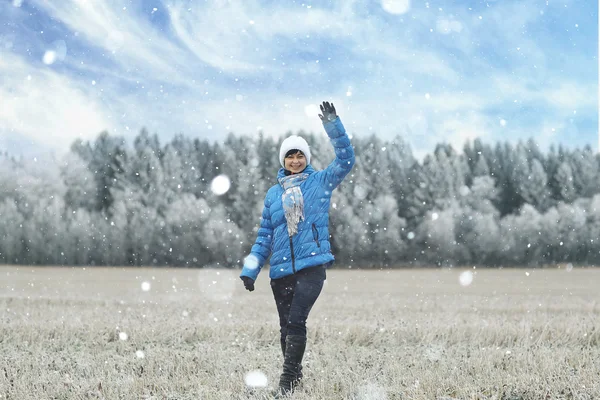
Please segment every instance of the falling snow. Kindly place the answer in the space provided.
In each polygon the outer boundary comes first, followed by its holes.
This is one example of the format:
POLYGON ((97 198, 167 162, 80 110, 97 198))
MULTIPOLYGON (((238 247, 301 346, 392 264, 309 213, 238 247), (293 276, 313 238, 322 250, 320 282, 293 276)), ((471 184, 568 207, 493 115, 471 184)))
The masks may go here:
POLYGON ((252 254, 249 254, 244 260, 244 266, 252 270, 257 269, 259 266, 259 261, 257 257, 252 254))
POLYGON ((463 271, 459 276, 459 281, 462 286, 470 286, 473 281, 473 279, 474 275, 472 271, 463 271))
POLYGON ((218 175, 211 181, 211 185, 210 186, 211 190, 214 194, 219 196, 224 194, 230 189, 231 183, 231 182, 228 176, 224 175, 218 175))
POLYGON ((387 12, 391 14, 404 14, 408 12, 410 8, 411 0, 381 0, 381 5, 383 9, 387 12))
POLYGON ((52 65, 56 60, 57 59, 57 55, 55 51, 51 50, 47 51, 46 51, 43 56, 43 60, 44 64, 48 65, 52 65))
MULTIPOLYGON (((222 26, 204 42, 184 39, 201 37, 192 28, 209 22, 189 7, 140 7, 144 23, 169 21, 169 35, 140 33, 133 17, 135 7, 118 5, 116 19, 107 17, 109 6, 78 5, 103 22, 71 30, 60 14, 74 15, 79 8, 11 0, 1 6, 18 17, 52 8, 51 27, 35 23, 30 35, 0 35, 0 52, 6 51, 9 79, 3 123, 11 136, 17 127, 40 133, 46 142, 80 139, 60 165, 28 154, 19 159, 6 153, 0 166, 1 262, 28 264, 13 270, 28 277, 18 285, 9 272, 0 286, 5 303, 2 316, 10 326, 42 327, 45 310, 33 312, 37 303, 59 308, 61 296, 80 290, 81 299, 65 298, 70 308, 47 320, 59 332, 73 332, 92 311, 117 320, 89 334, 95 340, 105 335, 118 343, 108 343, 108 368, 124 375, 113 382, 95 381, 86 397, 101 397, 109 384, 134 381, 126 371, 149 375, 148 360, 166 377, 172 367, 158 356, 157 339, 201 348, 206 337, 230 341, 218 361, 239 353, 249 357, 225 361, 235 364, 223 374, 240 387, 242 373, 280 355, 275 324, 255 317, 266 309, 256 307, 268 293, 245 293, 238 276, 241 265, 256 272, 262 261, 246 253, 254 244, 268 254, 271 226, 261 226, 264 196, 277 173, 277 135, 308 116, 307 132, 318 125, 319 106, 310 102, 334 86, 338 109, 351 130, 365 135, 353 142, 360 161, 331 201, 331 236, 335 241, 337 275, 343 276, 341 269, 380 268, 402 264, 443 266, 434 280, 412 281, 401 289, 417 287, 399 319, 391 322, 369 307, 359 319, 357 310, 379 297, 356 296, 365 281, 361 271, 337 283, 341 289, 323 315, 346 307, 354 313, 347 327, 323 317, 322 333, 336 334, 338 343, 390 343, 415 332, 419 340, 404 339, 403 346, 428 366, 453 365, 447 353, 456 349, 420 339, 443 337, 450 329, 460 331, 460 319, 469 312, 485 332, 494 330, 480 314, 510 304, 505 288, 496 282, 473 301, 471 294, 489 284, 489 270, 456 271, 471 263, 526 264, 529 270, 515 269, 513 290, 529 294, 546 271, 534 268, 543 260, 571 274, 534 301, 522 295, 516 309, 540 319, 554 306, 553 291, 566 303, 576 291, 568 287, 589 268, 576 268, 567 259, 590 264, 598 261, 599 159, 595 151, 562 149, 559 156, 539 149, 550 144, 508 143, 496 147, 491 140, 529 127, 516 111, 551 98, 553 115, 539 115, 545 125, 526 131, 545 142, 557 137, 585 138, 573 129, 590 116, 590 102, 570 100, 558 90, 527 98, 535 79, 523 88, 517 75, 506 82, 491 77, 489 88, 469 86, 469 69, 460 67, 453 47, 473 47, 477 65, 487 72, 497 56, 506 64, 518 56, 523 67, 545 78, 556 75, 529 51, 531 43, 499 43, 496 53, 485 52, 501 2, 495 0, 457 12, 451 6, 398 0, 381 0, 358 36, 345 23, 344 40, 332 44, 330 33, 340 25, 294 30, 293 42, 307 48, 282 51, 286 29, 269 25, 259 12, 239 13, 236 27, 222 26), (126 279, 117 293, 111 282, 85 281, 69 268, 53 285, 39 278, 36 265, 111 265, 187 268, 156 279, 148 269, 126 279), (164 145, 152 134, 133 136, 145 114, 141 103, 153 111, 146 123, 152 130, 164 120, 188 122, 193 138, 183 135, 164 145), (426 311, 452 308, 444 292, 426 293, 445 278, 458 293, 459 318, 448 312, 437 332, 424 331, 423 323, 436 319, 426 311), (385 42, 387 33, 375 25, 382 14, 387 28, 401 26, 407 40, 399 47, 385 42), (373 29, 376 41, 355 44, 351 58, 333 59, 353 37, 363 37, 373 29), (376 81, 382 81, 395 100, 375 99, 376 81), (237 120, 251 136, 224 138, 237 120), (264 103, 259 90, 293 91, 264 103), (361 78, 338 69, 342 62, 369 74, 361 78), (442 81, 460 82, 460 101, 455 105, 448 95, 457 85, 442 81), (431 43, 424 47, 403 46, 425 35, 431 43), (38 97, 46 113, 22 105, 38 97), (207 144, 196 138, 206 134, 224 141, 207 144), (391 55, 398 70, 386 71, 385 59, 391 55), (129 93, 106 94, 113 87, 126 87, 129 93), (267 47, 270 36, 282 36, 276 47, 267 47), (327 47, 318 42, 320 31, 328 32, 327 47), (480 95, 494 92, 493 108, 480 95), (293 93, 294 87, 316 92, 306 96, 293 93), (204 46, 216 37, 224 39, 221 46, 204 46), (386 140, 386 133, 399 131, 401 139, 386 140), (365 95, 374 103, 368 108, 358 104, 365 95), (304 60, 296 65, 291 53, 302 53, 304 60), (76 70, 78 75, 69 83, 66 70, 76 70), (312 81, 295 81, 297 70, 312 81), (215 107, 204 107, 199 98, 208 98, 215 107), (172 78, 176 88, 154 77, 172 78), (490 141, 483 144, 476 136, 490 134, 490 141), (436 45, 443 47, 443 59, 435 55, 436 45), (218 86, 219 81, 231 83, 231 91, 218 86), (418 31, 411 31, 409 21, 417 21, 418 31), (325 74, 328 69, 335 70, 335 81, 325 74), (62 131, 74 125, 75 136, 62 131), (94 45, 84 49, 83 38, 94 45), (169 318, 173 325, 160 327, 169 318)), ((357 400, 388 400, 380 372, 356 370, 348 382, 333 387, 357 400)), ((311 135, 316 170, 326 168, 334 157, 326 134, 311 135)), ((556 335, 584 350, 598 339, 593 328, 564 324, 575 333, 556 335)), ((489 349, 513 370, 524 349, 495 347, 489 349)), ((76 374, 60 372, 54 363, 43 368, 54 368, 59 389, 74 395, 76 374)), ((393 290, 406 281, 385 277, 386 290, 368 290, 384 297, 381 307, 395 303, 393 290)), ((267 374, 254 369, 242 377, 247 388, 268 388, 267 374)), ((322 4, 302 4, 309 26, 328 15, 322 4)), ((568 47, 582 46, 580 24, 568 17, 568 47)), ((424 391, 427 377, 399 379, 406 393, 424 391)), ((51 335, 58 342, 42 348, 33 334, 18 336, 20 346, 42 349, 57 347, 60 335, 51 335)), ((378 352, 366 349, 357 365, 381 365, 378 352)), ((20 369, 6 367, 4 377, 18 385, 20 369)), ((318 352, 307 354, 307 367, 321 366, 318 352)), ((510 342, 543 344, 534 329, 528 339, 510 342)), ((577 94, 582 84, 574 77, 566 88, 577 94)), ((320 202, 330 201, 332 188, 322 189, 320 202)), ((307 368, 309 380, 325 372, 307 368)), ((276 255, 288 263, 294 254, 283 252, 276 255)), ((474 354, 485 348, 469 342, 474 354)), ((21 25, 17 17, 7 28, 21 25)), ((493 333, 501 336, 504 325, 493 333)))
POLYGON ((244 378, 244 381, 247 387, 254 388, 262 388, 267 387, 268 383, 267 377, 262 371, 258 370, 254 370, 247 373, 244 378))
POLYGON ((572 263, 568 263, 566 266, 566 270, 567 272, 571 272, 573 269, 573 265, 572 263))

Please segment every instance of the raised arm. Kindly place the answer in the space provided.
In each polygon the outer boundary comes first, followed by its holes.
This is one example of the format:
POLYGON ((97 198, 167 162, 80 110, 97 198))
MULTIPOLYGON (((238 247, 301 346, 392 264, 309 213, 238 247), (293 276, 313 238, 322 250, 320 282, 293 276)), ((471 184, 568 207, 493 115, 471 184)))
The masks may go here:
POLYGON ((324 180, 328 183, 332 190, 336 188, 351 170, 355 162, 355 154, 349 138, 333 104, 328 102, 324 102, 320 107, 322 114, 318 114, 322 121, 326 132, 333 146, 336 157, 332 163, 324 170, 324 180))
POLYGON ((255 281, 261 269, 270 255, 271 251, 271 243, 273 239, 273 230, 271 222, 271 218, 269 205, 267 202, 268 194, 265 199, 260 226, 258 232, 256 240, 252 247, 250 255, 248 255, 244 261, 244 265, 240 277, 248 277, 255 281))

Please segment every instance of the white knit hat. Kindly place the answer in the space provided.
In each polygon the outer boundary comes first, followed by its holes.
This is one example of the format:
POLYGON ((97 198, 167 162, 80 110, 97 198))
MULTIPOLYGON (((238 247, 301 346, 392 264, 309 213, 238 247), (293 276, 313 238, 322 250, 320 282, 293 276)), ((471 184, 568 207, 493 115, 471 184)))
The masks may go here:
POLYGON ((279 155, 279 159, 281 164, 285 169, 285 164, 284 162, 285 156, 288 151, 296 149, 301 151, 304 155, 306 159, 307 165, 310 164, 311 153, 310 152, 309 146, 305 139, 296 135, 294 135, 287 138, 283 141, 281 145, 279 155))

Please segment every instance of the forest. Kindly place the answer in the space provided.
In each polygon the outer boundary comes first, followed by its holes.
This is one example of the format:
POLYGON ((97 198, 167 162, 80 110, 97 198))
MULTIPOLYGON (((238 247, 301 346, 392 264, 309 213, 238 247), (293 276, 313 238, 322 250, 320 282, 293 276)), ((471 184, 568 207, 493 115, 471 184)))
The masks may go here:
MULTIPOLYGON (((0 164, 0 263, 26 265, 239 267, 255 239, 265 193, 276 181, 279 145, 285 136, 278 137, 229 135, 220 143, 179 135, 162 145, 157 136, 142 129, 131 143, 103 131, 94 141, 74 141, 67 155, 27 158, 2 153, 0 164), (210 189, 215 176, 231 182, 225 194, 210 189)), ((477 138, 460 149, 441 144, 419 161, 401 135, 389 141, 373 136, 352 138, 357 158, 353 171, 333 194, 330 227, 331 240, 337 268, 380 268, 444 266, 474 266, 487 267, 528 266, 541 267, 559 263, 600 265, 600 157, 588 146, 579 150, 558 146, 542 152, 534 140, 488 144, 477 138)), ((333 150, 325 135, 300 132, 311 145, 312 165, 320 170, 333 160, 333 150)))

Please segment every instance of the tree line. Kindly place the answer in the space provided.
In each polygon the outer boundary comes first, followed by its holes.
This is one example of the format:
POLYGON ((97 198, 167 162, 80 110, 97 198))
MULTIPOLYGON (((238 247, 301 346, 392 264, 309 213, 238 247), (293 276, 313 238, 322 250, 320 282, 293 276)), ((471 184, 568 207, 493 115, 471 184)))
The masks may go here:
MULTIPOLYGON (((130 146, 123 138, 102 133, 94 141, 75 141, 66 157, 30 160, 3 154, 0 161, 0 264, 173 266, 200 267, 238 267, 255 239, 266 190, 275 183, 279 166, 278 151, 282 138, 229 135, 220 143, 178 135, 162 146, 157 136, 142 130, 130 146), (232 185, 223 195, 210 190, 214 177, 226 175, 232 185)), ((582 149, 569 149, 559 146, 542 153, 534 140, 512 144, 506 142, 489 145, 478 139, 467 143, 460 153, 447 144, 440 144, 421 161, 415 158, 409 145, 399 135, 390 141, 373 136, 352 138, 357 158, 355 168, 333 195, 330 225, 332 247, 339 267, 376 268, 404 266, 460 265, 497 266, 539 266, 567 262, 589 265, 600 265, 600 158, 588 145, 582 149)), ((300 132, 311 145, 313 167, 321 169, 334 159, 333 151, 325 135, 300 132)))

